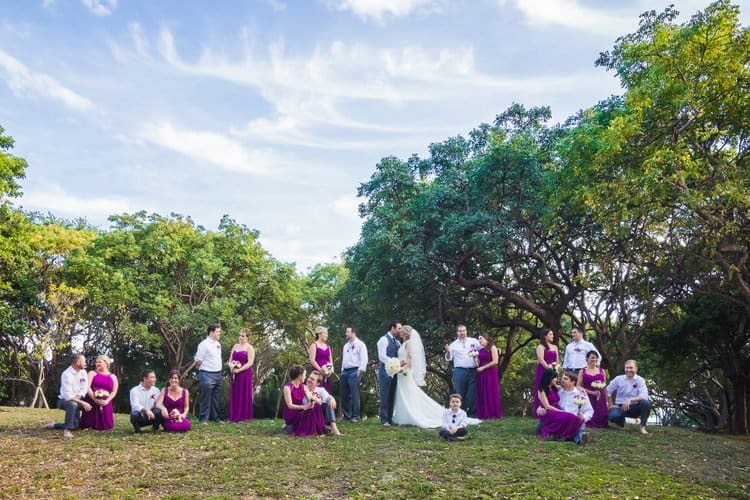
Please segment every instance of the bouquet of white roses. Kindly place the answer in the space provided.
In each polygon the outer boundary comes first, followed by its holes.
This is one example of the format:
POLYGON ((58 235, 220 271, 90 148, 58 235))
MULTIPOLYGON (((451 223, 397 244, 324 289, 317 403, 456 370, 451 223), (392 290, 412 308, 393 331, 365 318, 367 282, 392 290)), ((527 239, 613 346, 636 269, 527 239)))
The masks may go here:
MULTIPOLYGON (((108 391, 101 389, 97 389, 93 394, 95 398, 99 400, 103 400, 109 397, 110 393, 108 391)), ((99 404, 99 410, 103 412, 103 406, 99 404)))
POLYGON ((599 390, 603 389, 606 385, 604 382, 599 381, 595 381, 591 383, 592 388, 599 390))
POLYGON ((242 365, 239 361, 235 360, 229 360, 227 363, 227 368, 228 366, 230 372, 232 375, 232 379, 234 380, 236 374, 233 370, 236 368, 240 368, 242 365))
POLYGON ((326 378, 331 376, 333 372, 333 368, 330 362, 321 367, 323 374, 326 378))
POLYGON ((401 366, 400 361, 396 358, 389 358, 385 366, 386 372, 389 376, 393 377, 393 376, 401 371, 401 366))
POLYGON ((573 397, 572 401, 579 409, 583 406, 588 402, 588 400, 585 396, 581 395, 577 395, 573 397))

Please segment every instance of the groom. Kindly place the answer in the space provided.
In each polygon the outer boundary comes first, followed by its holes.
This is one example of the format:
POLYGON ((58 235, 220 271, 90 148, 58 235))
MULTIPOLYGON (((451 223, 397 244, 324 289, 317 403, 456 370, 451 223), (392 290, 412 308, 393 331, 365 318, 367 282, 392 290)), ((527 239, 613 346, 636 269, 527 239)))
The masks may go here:
POLYGON ((401 332, 402 326, 400 322, 394 320, 390 323, 388 331, 378 340, 377 345, 379 363, 378 374, 378 381, 380 389, 380 420, 383 426, 390 426, 392 423, 393 411, 396 389, 397 377, 392 377, 387 374, 386 367, 389 358, 397 358, 400 345, 398 338, 401 332))

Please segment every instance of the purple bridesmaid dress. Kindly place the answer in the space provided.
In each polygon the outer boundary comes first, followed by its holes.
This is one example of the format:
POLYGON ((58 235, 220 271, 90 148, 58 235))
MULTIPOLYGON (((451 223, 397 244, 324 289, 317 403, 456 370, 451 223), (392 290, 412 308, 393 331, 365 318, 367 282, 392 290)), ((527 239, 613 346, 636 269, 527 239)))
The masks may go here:
MULTIPOLYGON (((544 416, 539 417, 541 425, 540 433, 541 437, 554 437, 566 439, 571 439, 575 437, 581 428, 582 423, 577 415, 563 411, 547 411, 544 416)), ((559 397, 555 389, 551 390, 548 398, 550 406, 552 406, 559 409, 559 397)))
POLYGON ((587 423, 587 427, 594 428, 608 428, 608 412, 605 388, 599 389, 593 388, 591 384, 596 381, 604 383, 605 377, 603 369, 599 368, 599 372, 595 375, 590 375, 586 373, 585 367, 580 373, 583 377, 582 385, 586 390, 597 391, 601 394, 598 399, 594 396, 589 394, 589 399, 594 411, 594 415, 587 423))
MULTIPOLYGON (((316 346, 315 360, 317 364, 321 367, 331 362, 331 352, 330 345, 326 345, 326 348, 321 348, 316 342, 315 346, 316 346)), ((322 385, 326 390, 327 392, 332 393, 332 377, 325 377, 322 385)))
MULTIPOLYGON (((320 404, 316 403, 312 409, 306 410, 302 410, 290 409, 285 406, 283 412, 283 419, 287 426, 291 427, 291 433, 296 436, 308 436, 325 434, 325 420, 320 404)), ((305 395, 304 384, 300 384, 296 389, 290 381, 286 386, 290 388, 292 400, 293 404, 301 405, 304 404, 305 395)))
MULTIPOLYGON (((163 406, 167 409, 167 414, 171 413, 175 409, 181 413, 184 411, 186 392, 183 387, 181 395, 177 400, 174 400, 170 397, 168 388, 166 388, 163 402, 163 406)), ((191 424, 189 420, 185 418, 178 422, 178 421, 168 418, 163 421, 164 430, 167 432, 188 432, 191 428, 191 424)))
MULTIPOLYGON (((96 404, 92 399, 87 396, 86 400, 92 405, 92 410, 83 413, 79 422, 80 429, 91 428, 95 430, 110 430, 114 428, 113 409, 111 401, 103 407, 96 404)), ((98 390, 103 390, 111 393, 114 387, 114 380, 111 374, 106 374, 96 373, 93 378, 91 384, 92 393, 98 390)))
MULTIPOLYGON (((496 365, 477 373, 476 417, 483 420, 496 419, 503 418, 500 397, 500 391, 498 371, 498 366, 496 365)), ((478 351, 478 357, 479 367, 483 366, 492 361, 492 356, 490 351, 483 348, 478 351)))
MULTIPOLYGON (((239 373, 232 375, 229 398, 229 422, 241 422, 253 418, 253 370, 251 366, 250 368, 239 373)), ((231 359, 238 362, 243 366, 248 360, 248 353, 245 351, 233 351, 231 359)))
MULTIPOLYGON (((534 384, 534 402, 532 410, 532 414, 533 418, 538 418, 537 414, 537 410, 540 406, 540 402, 538 398, 538 393, 540 382, 546 368, 540 363, 538 363, 536 368, 534 384)), ((548 365, 557 362, 558 356, 558 352, 554 350, 545 349, 543 358, 548 365)))

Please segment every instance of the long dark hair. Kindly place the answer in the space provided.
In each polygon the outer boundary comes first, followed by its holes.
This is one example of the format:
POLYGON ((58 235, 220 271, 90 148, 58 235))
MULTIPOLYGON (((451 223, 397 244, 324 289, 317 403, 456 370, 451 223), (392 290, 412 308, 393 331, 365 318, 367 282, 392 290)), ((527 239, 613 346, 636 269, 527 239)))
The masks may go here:
POLYGON ((545 370, 542 376, 539 387, 540 390, 544 391, 545 395, 549 398, 549 387, 552 380, 558 377, 558 374, 556 370, 551 368, 545 370))
POLYGON ((550 346, 546 340, 546 338, 545 338, 548 333, 552 331, 552 329, 547 327, 543 327, 541 331, 540 336, 540 342, 545 348, 549 350, 550 346))

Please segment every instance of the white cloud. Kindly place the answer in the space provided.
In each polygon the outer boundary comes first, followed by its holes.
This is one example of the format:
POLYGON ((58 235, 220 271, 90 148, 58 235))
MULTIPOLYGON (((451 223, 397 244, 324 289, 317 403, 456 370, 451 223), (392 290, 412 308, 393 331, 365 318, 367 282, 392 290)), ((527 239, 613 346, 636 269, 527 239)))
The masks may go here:
POLYGON ((157 123, 147 123, 138 130, 135 135, 141 140, 152 143, 187 156, 199 162, 206 162, 226 170, 255 175, 268 175, 283 168, 287 164, 286 160, 279 156, 274 151, 247 148, 240 142, 230 137, 216 132, 185 129, 179 128, 168 122, 164 121, 157 123))
MULTIPOLYGON (((637 17, 630 11, 614 11, 591 8, 579 4, 578 0, 515 0, 515 7, 523 13, 526 17, 528 24, 535 27, 560 26, 574 30, 610 36, 614 34, 631 32, 637 25, 637 17)), ((507 4, 505 0, 498 2, 501 6, 507 4)))
POLYGON ((287 5, 283 2, 279 0, 266 0, 266 4, 267 2, 275 11, 280 12, 285 10, 287 5))
POLYGON ((68 107, 77 111, 89 111, 95 108, 94 102, 69 89, 47 74, 34 72, 17 59, 0 49, 0 78, 5 79, 14 94, 19 97, 28 96, 35 96, 60 101, 68 107))
POLYGON ((43 0, 42 4, 43 8, 47 8, 53 6, 56 2, 56 0, 43 0))
POLYGON ((20 204, 27 210, 34 210, 42 212, 50 212, 58 216, 69 217, 84 217, 95 223, 102 223, 110 215, 125 212, 131 212, 145 208, 133 206, 132 201, 117 196, 111 197, 103 197, 99 196, 89 197, 72 195, 57 185, 47 185, 37 189, 30 189, 22 198, 20 204))
POLYGON ((338 10, 350 10, 363 19, 372 18, 381 23, 386 15, 391 15, 397 17, 403 17, 422 7, 427 7, 435 3, 434 0, 341 0, 338 4, 338 10))
POLYGON ((89 11, 91 13, 98 16, 106 16, 111 15, 113 11, 117 6, 117 0, 81 0, 82 3, 89 11))
POLYGON ((137 52, 142 56, 146 57, 148 54, 149 43, 147 39, 144 35, 141 27, 139 23, 135 22, 128 23, 128 28, 135 47, 137 52))

